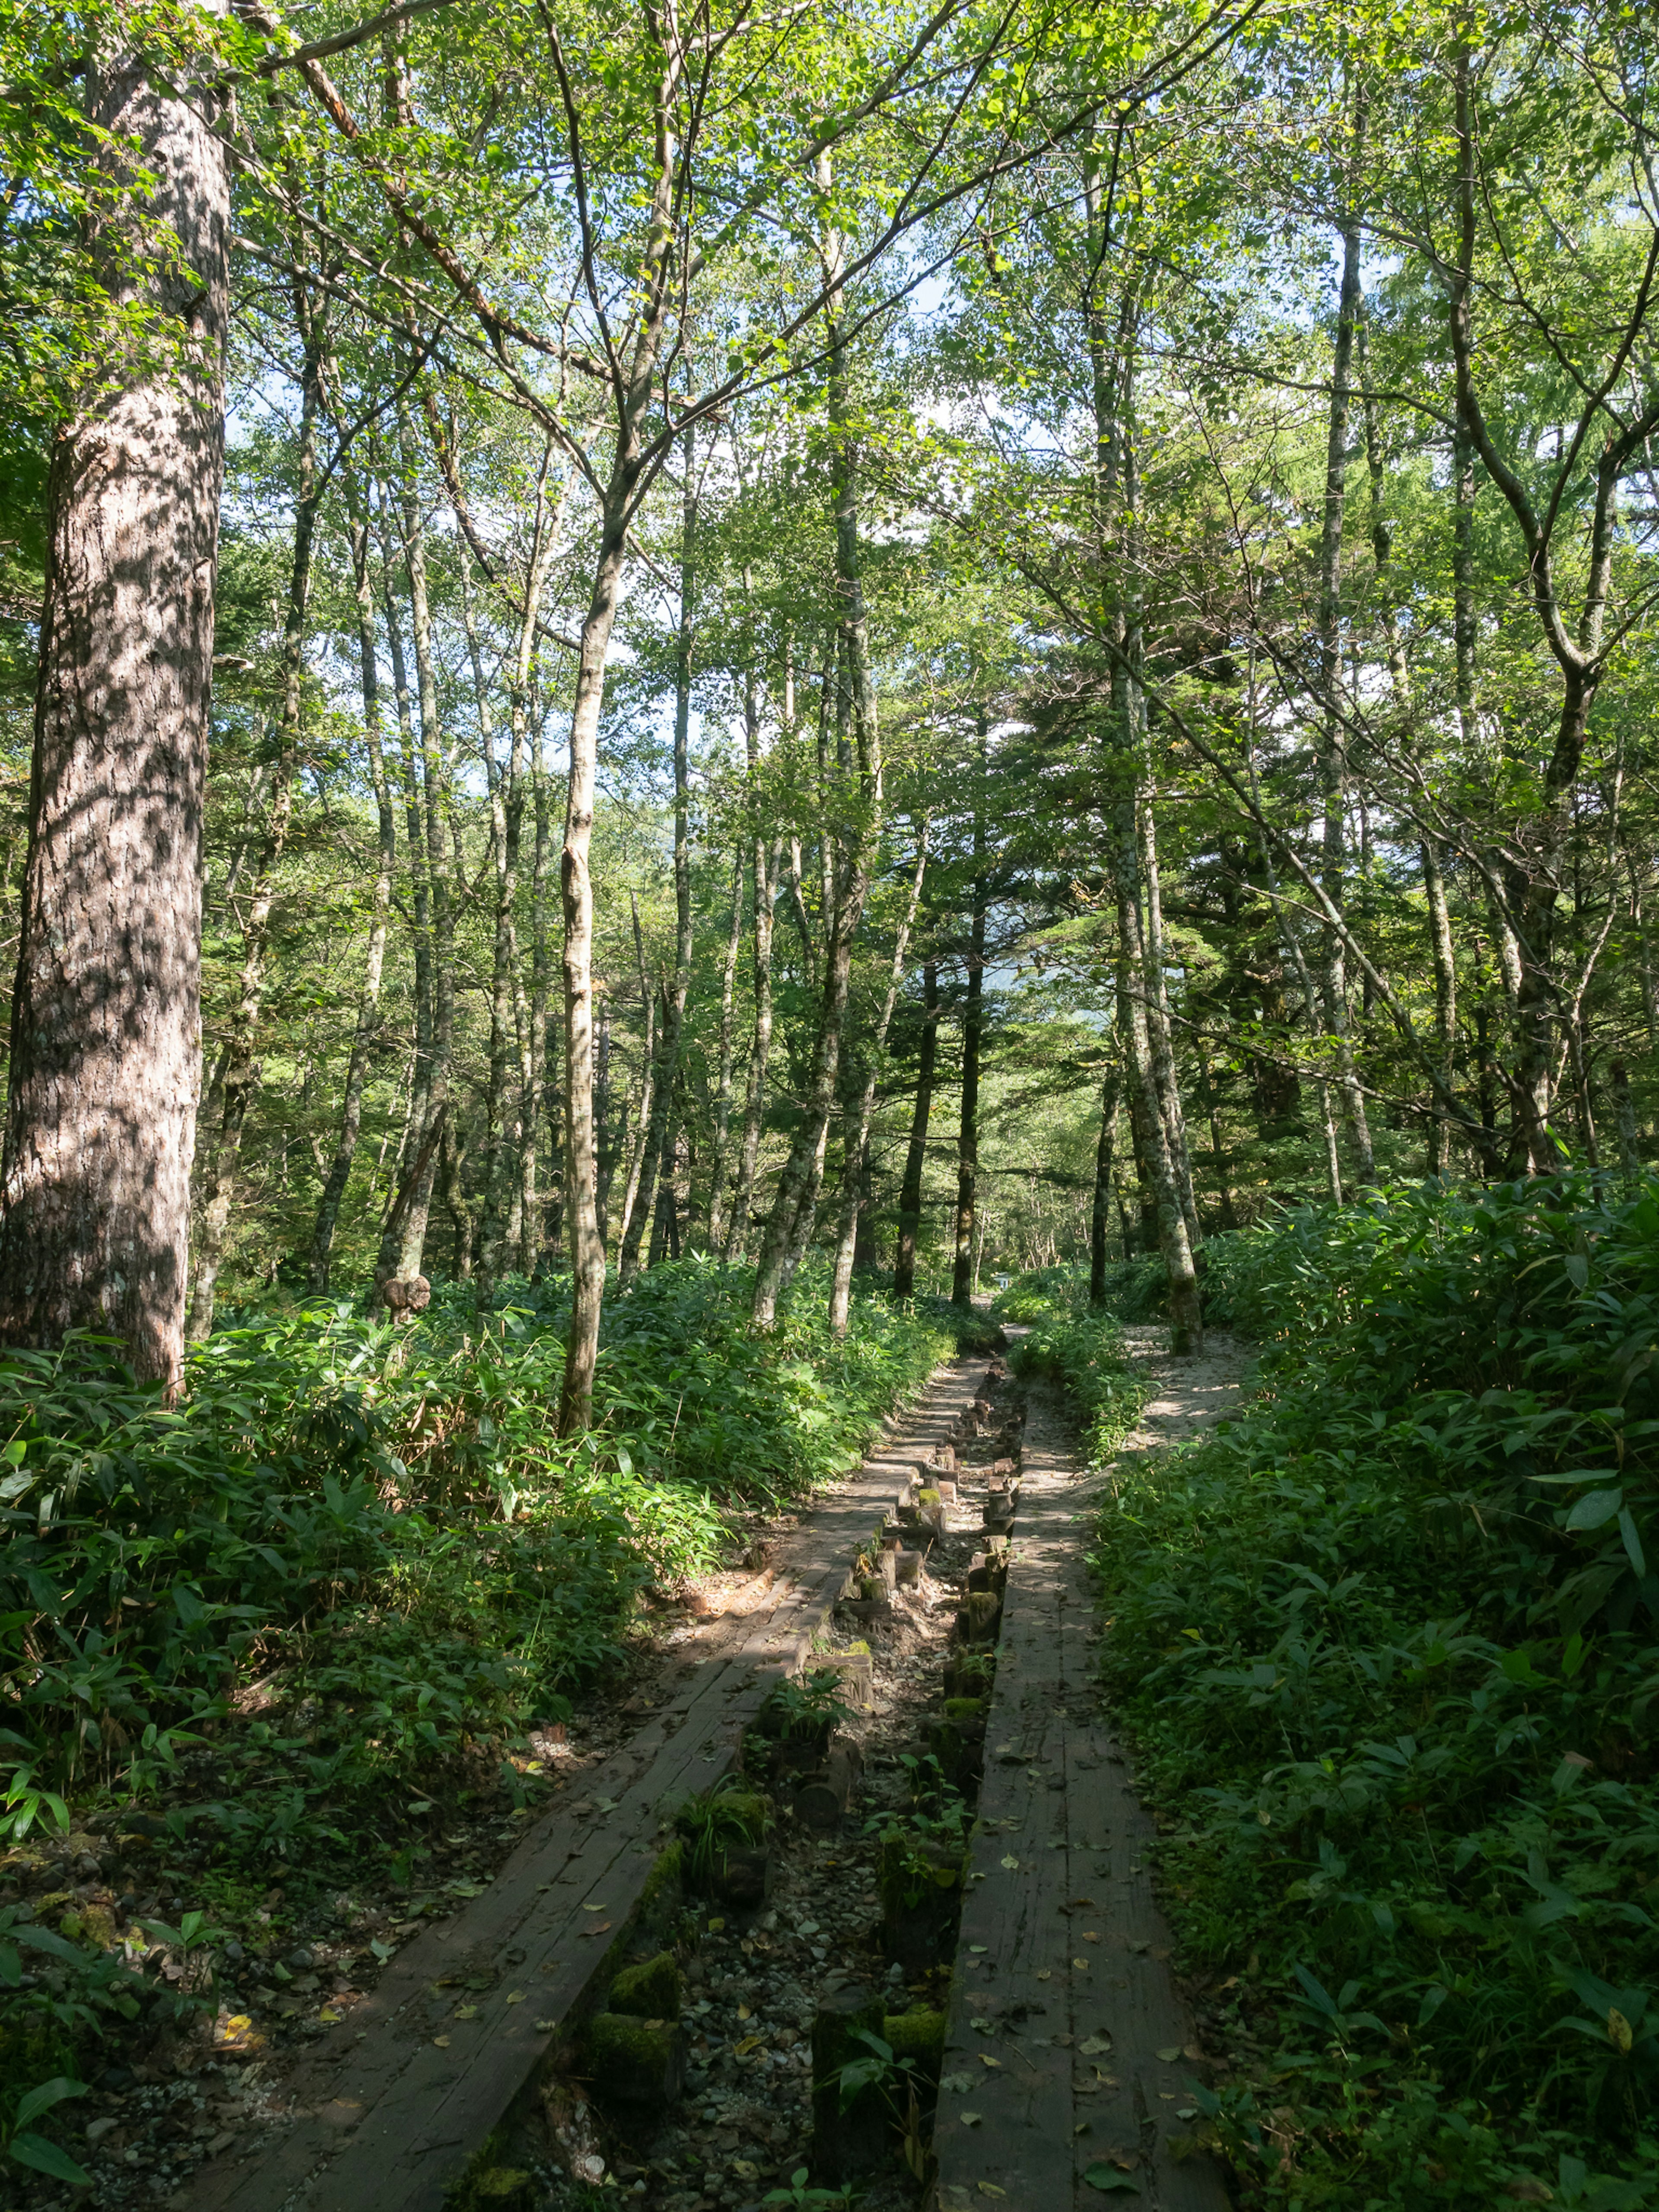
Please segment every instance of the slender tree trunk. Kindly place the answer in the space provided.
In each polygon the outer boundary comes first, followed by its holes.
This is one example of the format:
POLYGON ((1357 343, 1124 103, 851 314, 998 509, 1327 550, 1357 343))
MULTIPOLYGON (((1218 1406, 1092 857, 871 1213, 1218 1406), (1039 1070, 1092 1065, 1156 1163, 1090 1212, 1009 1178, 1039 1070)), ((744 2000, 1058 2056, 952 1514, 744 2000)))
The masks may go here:
MULTIPOLYGON (((826 940, 822 998, 803 1116, 775 1194, 757 1268, 751 1313, 754 1327, 764 1333, 775 1326, 777 1302, 809 1240, 830 1119, 835 1101, 842 1035, 850 981, 853 944, 861 920, 881 827, 883 771, 861 571, 858 459, 851 418, 839 274, 843 264, 842 240, 830 232, 823 252, 830 285, 827 306, 830 333, 827 406, 834 445, 836 584, 841 635, 848 677, 850 741, 856 764, 860 805, 846 861, 839 872, 834 914, 826 940)), ((830 177, 828 155, 820 156, 815 177, 820 193, 828 193, 830 177)))
MULTIPOLYGON (((550 824, 542 714, 534 713, 531 763, 532 801, 535 830, 531 887, 532 968, 528 1011, 529 1029, 528 1090, 524 1109, 525 1138, 522 1167, 520 1273, 539 1278, 547 1246, 555 1241, 544 1230, 538 1187, 538 1157, 540 1133, 544 1124, 552 1132, 555 1122, 550 1103, 556 1082, 549 1015, 551 981, 547 889, 550 824)), ((549 1186, 556 1188, 557 1176, 550 1157, 549 1186)))
MULTIPOLYGON (((1195 1268, 1162 1113, 1144 994, 1133 986, 1120 995, 1127 1010, 1127 1044, 1130 1078, 1139 1100, 1146 1159, 1157 1208, 1158 1242, 1170 1283, 1173 1351, 1178 1355, 1200 1352, 1203 1347, 1202 1312, 1195 1268)), ((1119 929, 1123 944, 1133 948, 1139 933, 1132 874, 1120 864, 1117 887, 1119 929)))
MULTIPOLYGON (((384 605, 398 724, 401 773, 405 811, 406 848, 412 890, 414 992, 413 1040, 407 1123, 399 1148, 398 1168, 411 1156, 427 1152, 422 1136, 430 1119, 428 1106, 433 1044, 430 905, 411 697, 396 601, 388 587, 384 605)), ((398 1275, 406 1203, 388 1211, 374 1272, 377 1281, 398 1275)))
MULTIPOLYGON (((418 690, 422 822, 430 905, 431 1046, 425 1094, 428 1128, 448 1105, 454 1022, 454 951, 453 870, 447 837, 447 766, 438 690, 415 443, 405 411, 400 410, 404 552, 410 591, 411 631, 418 690)), ((410 1193, 395 1272, 404 1279, 421 1275, 433 1191, 440 1164, 440 1146, 428 1146, 422 1138, 426 1169, 410 1193)))
POLYGON ((1091 1260, 1090 1302, 1098 1308, 1104 1304, 1108 1237, 1115 1158, 1115 1137, 1121 1084, 1121 1067, 1115 1059, 1108 1065, 1103 1086, 1091 1220, 1091 1260))
POLYGON ((1207 1046, 1200 1036, 1198 1047, 1200 1102, 1207 1119, 1211 1139, 1212 1158, 1217 1182, 1219 1219, 1223 1232, 1237 1231, 1239 1224, 1231 1188, 1229 1158, 1223 1139, 1207 1046))
POLYGON ((876 1091, 891 1019, 902 979, 906 954, 921 896, 927 864, 928 826, 924 820, 907 910, 896 934, 887 990, 870 1044, 870 1057, 854 1109, 846 1117, 842 1205, 829 1316, 833 1333, 843 1335, 849 1323, 851 1291, 861 1204, 868 1176, 868 1139, 876 1091))
POLYGON ((976 810, 974 830, 975 872, 973 887, 963 1015, 952 1287, 952 1304, 965 1309, 971 1302, 973 1232, 977 1193, 980 1066, 982 1039, 984 956, 988 902, 983 874, 984 828, 982 817, 976 810))
MULTIPOLYGON (((1322 880, 1326 895, 1339 909, 1346 910, 1346 817, 1347 777, 1345 734, 1337 702, 1341 691, 1341 566, 1346 506, 1353 348, 1361 302, 1360 232, 1357 217, 1349 216, 1343 226, 1344 251, 1328 419, 1325 496, 1322 536, 1319 621, 1321 700, 1318 713, 1318 755, 1324 813, 1322 880)), ((1376 1173, 1364 1099, 1354 1069, 1346 1001, 1346 961, 1340 932, 1326 928, 1321 989, 1326 1027, 1335 1042, 1344 1117, 1360 1180, 1370 1182, 1376 1173)), ((1363 149, 1364 118, 1363 102, 1356 101, 1356 167, 1363 149)))
POLYGON ((750 684, 745 693, 745 732, 750 802, 756 811, 753 860, 755 921, 753 959, 754 1024, 746 1085, 743 1129, 732 1213, 724 1254, 727 1262, 740 1259, 747 1244, 757 1176, 773 1025, 771 975, 774 933, 774 896, 769 842, 758 825, 758 712, 750 684))
POLYGON ((669 1121, 678 1075, 693 943, 693 923, 690 865, 689 732, 696 612, 696 545, 697 515, 693 432, 687 430, 684 441, 678 631, 676 658, 676 705, 673 742, 675 790, 675 836, 673 859, 677 921, 675 958, 672 979, 665 995, 659 1027, 653 1109, 643 1146, 644 1173, 637 1205, 619 1251, 619 1279, 625 1287, 636 1274, 642 1229, 650 1209, 659 1158, 672 1161, 672 1148, 668 1140, 669 1121))
POLYGON ((88 67, 88 113, 101 136, 88 150, 91 189, 118 224, 125 196, 179 241, 177 265, 158 265, 143 235, 128 235, 132 269, 95 243, 94 276, 118 308, 146 308, 179 346, 174 362, 121 361, 122 336, 112 332, 107 394, 72 416, 53 439, 22 915, 12 1013, 0 1244, 0 1339, 49 1346, 76 1328, 117 1336, 138 1376, 175 1385, 180 1372, 200 1045, 200 867, 219 509, 223 467, 222 368, 228 313, 229 184, 218 87, 177 85, 173 71, 131 52, 88 67))
POLYGON ((369 934, 356 1029, 346 1076, 338 1137, 319 1203, 310 1259, 310 1287, 318 1295, 328 1291, 334 1231, 359 1141, 363 1100, 373 1050, 380 1033, 380 1001, 395 857, 395 811, 381 744, 379 672, 372 587, 368 565, 368 532, 354 477, 347 476, 348 495, 352 502, 350 537, 356 599, 364 737, 377 815, 377 866, 372 898, 369 934))
MULTIPOLYGON (((1434 840, 1425 834, 1420 849, 1435 976, 1437 1038, 1443 1077, 1449 1089, 1454 1081, 1455 1043, 1455 960, 1445 882, 1434 840)), ((1428 1164, 1431 1175, 1443 1176, 1449 1164, 1449 1131, 1445 1115, 1434 1104, 1429 1125, 1428 1164)))
POLYGON ((657 1046, 656 996, 648 980, 635 894, 630 891, 630 903, 644 1037, 641 1066, 640 1099, 619 1224, 618 1248, 625 1246, 635 1218, 645 1170, 647 1145, 656 1105, 657 1046))
POLYGON ((708 1243, 710 1253, 722 1252, 725 1240, 725 1190, 732 1080, 736 967, 742 935, 742 854, 734 856, 730 926, 723 970, 714 1127, 714 1146, 708 1185, 708 1243))
POLYGON ((318 425, 322 405, 323 351, 317 311, 303 277, 295 283, 295 310, 302 335, 301 399, 294 532, 282 654, 283 690, 276 765, 259 857, 243 917, 243 963, 215 1091, 218 1109, 216 1125, 209 1127, 202 1165, 188 1333, 191 1341, 202 1341, 212 1332, 217 1279, 222 1261, 246 1121, 261 1077, 258 1045, 277 877, 290 826, 301 741, 305 635, 309 604, 315 527, 322 487, 318 465, 318 425))
POLYGON ((1614 1057, 1609 1066, 1609 1082, 1613 1097, 1621 1173, 1627 1185, 1633 1188, 1639 1182, 1643 1170, 1639 1134, 1626 1064, 1622 1057, 1614 1057))
POLYGON ((900 1198, 894 1289, 896 1297, 910 1297, 914 1293, 917 1243, 920 1226, 927 1133, 932 1108, 940 1006, 937 964, 930 959, 923 966, 923 1015, 915 1102, 900 1198))

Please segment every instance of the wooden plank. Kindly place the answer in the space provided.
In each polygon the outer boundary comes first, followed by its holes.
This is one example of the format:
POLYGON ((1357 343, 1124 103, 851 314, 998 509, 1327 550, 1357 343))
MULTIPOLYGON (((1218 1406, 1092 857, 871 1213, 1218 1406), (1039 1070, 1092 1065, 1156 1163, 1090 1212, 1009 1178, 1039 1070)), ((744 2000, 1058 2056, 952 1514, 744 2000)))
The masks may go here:
POLYGON ((983 2127, 963 2130, 943 2095, 935 2142, 939 2159, 939 2212, 987 2212, 981 2182, 1002 2189, 1010 2205, 1097 2209, 1104 2200, 1082 2178, 1095 2160, 1132 2159, 1139 2204, 1152 2212, 1226 2212, 1228 2196, 1218 2166, 1184 2142, 1194 2029, 1170 1972, 1170 1940, 1152 1895, 1150 1866, 1154 1825, 1135 1797, 1121 1751, 1099 1714, 1094 1600, 1082 1558, 1097 1493, 1078 1473, 1055 1393, 1036 1387, 1029 1397, 1021 1503, 1014 1531, 974 1863, 988 1878, 966 1901, 947 2032, 947 2073, 979 2038, 971 2025, 972 1943, 1000 1945, 1017 1983, 999 1972, 1008 2015, 1038 1996, 1049 2011, 1028 2021, 1007 2019, 999 2033, 1033 2063, 1030 2100, 975 2099, 983 2127), (1042 2039, 1065 2034, 1063 2072, 1043 2054, 1042 2039), (1026 2146, 1037 2124, 1051 2139, 1047 2155, 1026 2146), (1005 1850, 1021 1860, 1014 1871, 1000 1868, 1005 1850), (1017 1832, 1024 1847, 1008 1850, 1002 1838, 1017 1832), (1008 1887, 994 1890, 994 1869, 1008 1887))
MULTIPOLYGON (((737 1762, 743 1732, 775 1681, 805 1664, 845 1586, 851 1559, 890 1512, 902 1484, 878 1455, 829 1492, 781 1546, 770 1601, 699 1640, 700 1658, 671 1662, 680 1679, 627 1746, 580 1778, 589 1801, 614 1799, 612 1809, 583 1817, 557 1805, 537 1821, 488 1889, 447 1924, 428 1928, 392 1960, 374 1992, 292 2071, 289 2120, 276 2136, 249 2140, 197 2173, 187 2202, 198 2212, 439 2212, 444 2193, 540 2069, 562 2027, 611 1970, 660 1849, 659 1822, 686 1796, 710 1785, 737 1762), (477 2018, 455 2020, 459 1990, 440 1984, 489 1975, 490 1988, 465 1992, 477 2018), (607 1947, 596 1921, 615 1931, 607 1947)), ((890 1425, 905 1449, 922 1449, 970 1402, 975 1385, 959 1360, 937 1370, 918 1405, 890 1425)))

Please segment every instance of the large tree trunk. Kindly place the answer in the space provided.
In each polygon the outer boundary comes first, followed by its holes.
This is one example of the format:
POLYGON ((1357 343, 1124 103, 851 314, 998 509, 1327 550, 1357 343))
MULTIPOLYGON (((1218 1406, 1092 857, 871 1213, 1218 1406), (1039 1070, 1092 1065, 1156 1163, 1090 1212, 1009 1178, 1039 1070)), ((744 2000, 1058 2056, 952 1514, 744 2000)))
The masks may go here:
POLYGON ((378 858, 371 907, 369 934, 356 1028, 347 1070, 338 1136, 319 1204, 310 1258, 310 1288, 319 1295, 328 1291, 334 1231, 360 1138, 362 1106, 372 1054, 380 1034, 380 1002, 395 855, 395 811, 381 744, 380 687, 367 522, 356 507, 354 480, 348 476, 348 489, 354 494, 350 534, 356 598, 364 736, 377 812, 378 858))
POLYGON ((900 1197, 894 1287, 896 1297, 909 1297, 914 1292, 927 1132, 931 1115, 940 1008, 937 964, 930 959, 923 967, 923 1017, 914 1109, 900 1197))
POLYGON ((176 88, 173 72, 131 53, 90 72, 93 190, 111 195, 112 240, 94 265, 114 302, 149 311, 179 346, 172 370, 135 355, 108 396, 72 416, 54 441, 21 938, 12 1016, 0 1243, 0 1338, 49 1345, 76 1328, 117 1336, 139 1376, 176 1382, 180 1368, 199 1061, 200 856, 223 434, 222 375, 228 311, 228 179, 217 88, 176 88), (177 237, 177 263, 152 260, 147 244, 151 222, 177 237), (125 194, 137 195, 143 235, 122 237, 115 227, 125 194))

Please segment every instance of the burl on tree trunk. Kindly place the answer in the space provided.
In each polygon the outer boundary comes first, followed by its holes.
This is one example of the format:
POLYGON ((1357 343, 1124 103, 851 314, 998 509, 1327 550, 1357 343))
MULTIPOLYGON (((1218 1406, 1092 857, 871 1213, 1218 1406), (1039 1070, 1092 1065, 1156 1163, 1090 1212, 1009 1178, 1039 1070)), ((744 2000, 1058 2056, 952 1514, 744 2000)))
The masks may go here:
POLYGON ((161 89, 184 74, 175 56, 153 76, 144 58, 126 55, 94 79, 88 100, 112 170, 136 140, 139 196, 135 210, 121 207, 134 179, 106 173, 107 233, 98 248, 100 281, 116 308, 146 306, 157 316, 142 358, 134 337, 106 392, 69 422, 55 441, 20 955, 13 1011, 0 1237, 0 1338, 50 1345, 76 1328, 118 1337, 141 1376, 175 1380, 180 1365, 199 1055, 200 854, 223 439, 222 381, 228 298, 228 185, 223 148, 212 130, 217 97, 161 89))

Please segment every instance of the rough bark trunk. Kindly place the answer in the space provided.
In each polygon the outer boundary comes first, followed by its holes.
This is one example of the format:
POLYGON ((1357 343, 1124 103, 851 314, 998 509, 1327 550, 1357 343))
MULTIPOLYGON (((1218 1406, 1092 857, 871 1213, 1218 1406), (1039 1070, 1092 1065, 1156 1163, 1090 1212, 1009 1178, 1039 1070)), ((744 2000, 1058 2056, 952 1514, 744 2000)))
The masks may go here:
POLYGON ((940 1006, 937 964, 930 959, 923 967, 923 1016, 914 1108, 900 1196, 894 1292, 898 1298, 913 1296, 928 1124, 931 1116, 940 1006))
POLYGON ((108 396, 71 419, 54 441, 20 945, 12 1015, 0 1242, 0 1337, 13 1343, 53 1344, 77 1327, 118 1337, 138 1375, 175 1384, 181 1367, 192 1155, 199 1080, 200 858, 219 506, 223 468, 222 367, 228 312, 228 178, 217 88, 177 86, 171 72, 131 53, 89 71, 88 114, 103 136, 91 155, 95 192, 112 198, 109 242, 94 241, 96 277, 117 306, 148 309, 178 349, 167 365, 133 356, 108 396), (118 208, 130 191, 146 222, 162 224, 179 242, 177 262, 151 263, 136 238, 131 275, 121 258, 118 208))

